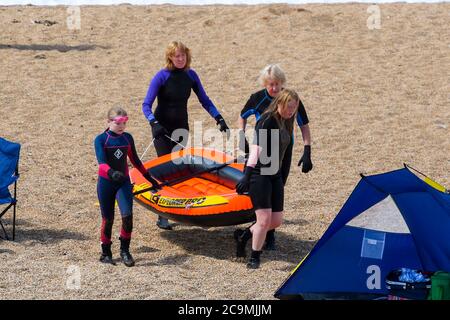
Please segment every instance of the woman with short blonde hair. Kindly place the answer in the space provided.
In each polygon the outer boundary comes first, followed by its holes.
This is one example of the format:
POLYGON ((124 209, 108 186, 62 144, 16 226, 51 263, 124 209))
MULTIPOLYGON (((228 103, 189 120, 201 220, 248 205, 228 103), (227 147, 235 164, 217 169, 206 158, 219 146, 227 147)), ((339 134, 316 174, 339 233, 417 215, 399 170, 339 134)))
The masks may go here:
POLYGON ((284 72, 278 64, 270 64, 266 66, 260 71, 260 75, 258 79, 258 80, 261 86, 265 87, 267 84, 267 82, 271 80, 279 82, 282 87, 286 84, 286 77, 284 72))

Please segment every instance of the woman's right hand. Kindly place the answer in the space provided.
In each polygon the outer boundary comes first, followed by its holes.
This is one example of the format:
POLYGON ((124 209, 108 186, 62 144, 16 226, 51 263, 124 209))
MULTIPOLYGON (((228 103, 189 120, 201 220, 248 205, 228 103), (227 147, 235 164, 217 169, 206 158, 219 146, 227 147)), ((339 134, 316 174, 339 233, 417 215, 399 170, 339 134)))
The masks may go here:
POLYGON ((236 185, 236 190, 238 194, 243 194, 249 191, 249 187, 250 183, 248 178, 247 180, 244 176, 236 185))
POLYGON ((249 145, 245 135, 245 131, 244 130, 240 130, 239 133, 239 146, 240 150, 244 151, 246 156, 248 155, 250 151, 249 149, 249 145))
POLYGON ((244 176, 240 179, 236 185, 236 190, 238 194, 244 194, 244 193, 249 191, 250 183, 250 179, 253 169, 253 167, 246 166, 244 170, 244 176))
POLYGON ((168 131, 156 120, 151 122, 150 123, 152 130, 152 134, 155 139, 158 139, 163 136, 168 135, 168 131))

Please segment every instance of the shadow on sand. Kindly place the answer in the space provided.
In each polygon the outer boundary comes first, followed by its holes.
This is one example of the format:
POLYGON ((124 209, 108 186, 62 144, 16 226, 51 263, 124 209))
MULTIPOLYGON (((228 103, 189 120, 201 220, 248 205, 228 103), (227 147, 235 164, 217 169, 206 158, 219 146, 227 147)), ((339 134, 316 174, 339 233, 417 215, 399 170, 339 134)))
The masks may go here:
POLYGON ((14 254, 16 253, 12 250, 8 249, 0 249, 0 254, 14 254))
POLYGON ((33 44, 29 45, 13 44, 0 44, 0 50, 5 49, 30 50, 28 51, 50 51, 55 50, 60 52, 79 51, 83 51, 94 50, 98 48, 105 49, 109 49, 110 47, 94 45, 83 45, 85 44, 80 45, 72 46, 60 44, 53 45, 33 44))
POLYGON ((149 261, 144 259, 140 259, 138 256, 136 260, 136 265, 141 267, 158 266, 180 266, 185 264, 189 262, 191 257, 187 254, 176 254, 178 255, 173 255, 162 258, 163 259, 149 261))
POLYGON ((59 230, 42 228, 31 227, 29 228, 16 229, 16 237, 15 241, 20 243, 25 242, 29 242, 26 244, 31 246, 41 244, 52 244, 60 242, 66 240, 79 240, 81 241, 91 239, 80 233, 71 231, 64 229, 59 230))
MULTIPOLYGON (((162 231, 161 236, 186 250, 188 254, 197 255, 201 255, 215 258, 221 260, 227 260, 235 258, 235 241, 233 237, 233 233, 236 227, 211 228, 207 229, 199 227, 179 227, 173 231, 162 231)), ((277 250, 265 253, 271 260, 284 261, 291 263, 296 264, 312 249, 316 241, 304 241, 287 234, 282 231, 276 231, 276 240, 277 250)), ((247 246, 248 253, 250 251, 250 242, 247 246)))

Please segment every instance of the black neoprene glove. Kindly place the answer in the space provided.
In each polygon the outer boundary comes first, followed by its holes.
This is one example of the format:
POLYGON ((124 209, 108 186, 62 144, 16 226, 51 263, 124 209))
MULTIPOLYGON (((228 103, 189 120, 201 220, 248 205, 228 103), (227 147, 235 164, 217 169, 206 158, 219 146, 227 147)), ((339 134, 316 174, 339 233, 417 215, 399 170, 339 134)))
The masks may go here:
POLYGON ((236 185, 236 190, 238 194, 242 194, 249 191, 250 182, 250 178, 253 170, 253 167, 246 166, 244 170, 244 175, 239 181, 236 185))
POLYGON ((249 145, 245 135, 245 131, 244 130, 240 130, 239 133, 239 149, 245 152, 246 155, 249 154, 249 145))
POLYGON ((309 145, 305 145, 304 148, 304 152, 298 163, 298 167, 299 166, 303 163, 302 170, 303 173, 306 173, 313 169, 313 165, 311 159, 311 146, 309 145))
POLYGON ((219 115, 215 117, 216 123, 219 126, 219 130, 222 132, 227 132, 228 138, 230 134, 230 132, 229 127, 227 125, 225 121, 221 115, 219 115))
POLYGON ((121 183, 125 181, 126 177, 124 173, 123 172, 111 169, 109 169, 107 173, 109 178, 113 181, 116 182, 121 183))
POLYGON ((146 180, 150 182, 152 186, 152 188, 155 188, 156 189, 158 185, 158 182, 153 178, 149 172, 146 172, 143 176, 146 180))
POLYGON ((165 137, 163 136, 168 135, 168 131, 156 120, 152 121, 150 123, 152 130, 152 134, 155 139, 159 139, 161 137, 165 137))

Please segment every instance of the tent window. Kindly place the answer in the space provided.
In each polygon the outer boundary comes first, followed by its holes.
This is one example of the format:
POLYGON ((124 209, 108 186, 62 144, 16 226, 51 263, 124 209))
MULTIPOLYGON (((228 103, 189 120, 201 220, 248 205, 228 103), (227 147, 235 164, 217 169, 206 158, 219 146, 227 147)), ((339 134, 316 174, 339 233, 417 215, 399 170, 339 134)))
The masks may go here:
POLYGON ((409 234, 410 232, 408 227, 402 215, 391 196, 389 194, 386 198, 360 214, 350 221, 347 225, 360 228, 392 233, 404 233, 409 234))
POLYGON ((362 242, 361 257, 366 258, 378 259, 382 260, 384 250, 386 233, 370 230, 365 230, 363 240, 362 242))

